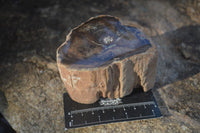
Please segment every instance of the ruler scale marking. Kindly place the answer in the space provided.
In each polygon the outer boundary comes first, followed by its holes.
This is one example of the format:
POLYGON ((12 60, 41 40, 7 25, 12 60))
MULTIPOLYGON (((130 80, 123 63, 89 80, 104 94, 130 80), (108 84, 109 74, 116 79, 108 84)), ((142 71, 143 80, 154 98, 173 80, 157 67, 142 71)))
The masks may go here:
POLYGON ((152 92, 148 92, 141 94, 135 95, 123 98, 121 103, 117 105, 99 105, 98 101, 94 104, 90 105, 85 105, 77 103, 71 100, 69 96, 65 92, 64 97, 64 101, 65 121, 65 125, 66 129, 88 126, 117 122, 135 120, 153 118, 160 117, 161 115, 160 111, 154 98, 152 92))
MULTIPOLYGON (((156 104, 152 101, 148 101, 150 102, 136 103, 121 105, 119 105, 114 108, 121 108, 125 106, 125 107, 128 106, 135 106, 149 104, 156 104)), ((80 113, 84 112, 88 112, 91 111, 91 110, 91 109, 82 109, 83 110, 76 110, 69 112, 72 114, 80 113)), ((93 110, 96 111, 97 110, 110 109, 114 107, 112 106, 102 106, 104 107, 100 107, 92 108, 92 109, 93 110)))

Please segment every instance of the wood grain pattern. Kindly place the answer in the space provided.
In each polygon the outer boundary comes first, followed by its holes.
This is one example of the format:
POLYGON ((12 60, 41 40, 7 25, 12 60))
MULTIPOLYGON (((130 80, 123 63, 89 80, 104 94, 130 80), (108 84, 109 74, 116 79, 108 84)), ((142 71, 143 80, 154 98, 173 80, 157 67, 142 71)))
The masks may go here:
POLYGON ((90 19, 86 22, 75 28, 69 33, 66 40, 57 50, 57 63, 61 77, 71 98, 77 102, 86 104, 93 103, 101 97, 116 98, 123 97, 131 93, 133 89, 139 86, 143 86, 144 92, 152 88, 155 82, 157 58, 157 51, 155 45, 151 44, 149 40, 145 38, 141 31, 134 27, 124 25, 118 20, 120 19, 110 16, 98 16, 90 19))

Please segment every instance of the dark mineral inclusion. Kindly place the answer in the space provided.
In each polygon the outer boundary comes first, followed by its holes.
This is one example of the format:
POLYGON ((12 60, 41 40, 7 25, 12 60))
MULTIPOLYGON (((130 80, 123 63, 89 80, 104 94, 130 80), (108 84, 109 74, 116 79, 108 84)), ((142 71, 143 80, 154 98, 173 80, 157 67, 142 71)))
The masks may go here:
POLYGON ((123 25, 120 22, 117 18, 110 16, 101 16, 103 17, 98 17, 90 19, 85 23, 72 30, 70 34, 68 35, 69 39, 64 43, 66 44, 61 46, 58 52, 59 54, 59 58, 63 64, 70 65, 69 67, 76 68, 92 68, 101 66, 111 62, 114 60, 120 60, 126 57, 146 51, 151 45, 150 43, 138 29, 134 27, 123 25))

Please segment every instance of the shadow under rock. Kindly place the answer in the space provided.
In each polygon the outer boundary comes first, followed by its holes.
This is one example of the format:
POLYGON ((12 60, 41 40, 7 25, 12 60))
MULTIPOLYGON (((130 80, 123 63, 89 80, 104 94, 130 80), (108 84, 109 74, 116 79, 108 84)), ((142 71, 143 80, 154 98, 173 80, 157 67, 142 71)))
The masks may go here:
POLYGON ((195 63, 200 65, 200 25, 196 25, 194 26, 189 26, 183 27, 171 33, 170 32, 165 35, 166 36, 170 39, 170 41, 182 55, 184 58, 195 62, 195 63))
POLYGON ((157 76, 155 86, 155 88, 159 88, 165 85, 172 83, 176 81, 185 79, 186 78, 196 74, 200 72, 200 28, 199 24, 194 26, 186 26, 178 29, 174 31, 168 32, 159 36, 152 37, 152 39, 157 45, 158 50, 159 54, 158 61, 157 76))
POLYGON ((4 92, 0 90, 0 113, 3 112, 4 112, 4 110, 8 107, 8 103, 6 98, 4 92))
POLYGON ((152 37, 153 42, 157 45, 157 48, 159 53, 157 70, 157 74, 155 86, 153 90, 153 92, 159 106, 161 112, 163 116, 169 116, 171 115, 165 102, 162 98, 158 90, 160 88, 168 84, 170 84, 179 80, 182 80, 192 76, 200 72, 200 25, 195 25, 197 26, 188 26, 180 28, 174 31, 168 32, 164 34, 157 36, 152 37))

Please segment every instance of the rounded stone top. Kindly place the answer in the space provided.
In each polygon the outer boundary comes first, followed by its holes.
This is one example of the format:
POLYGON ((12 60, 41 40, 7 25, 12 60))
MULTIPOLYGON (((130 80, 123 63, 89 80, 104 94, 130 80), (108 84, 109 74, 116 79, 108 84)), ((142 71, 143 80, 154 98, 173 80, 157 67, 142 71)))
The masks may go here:
POLYGON ((90 19, 86 22, 73 29, 68 35, 66 40, 57 50, 57 59, 59 63, 63 64, 69 68, 94 68, 102 66, 116 60, 120 60, 138 53, 144 52, 151 46, 150 41, 145 38, 141 31, 134 27, 129 26, 121 24, 118 18, 110 16, 101 16, 95 17, 90 19))

